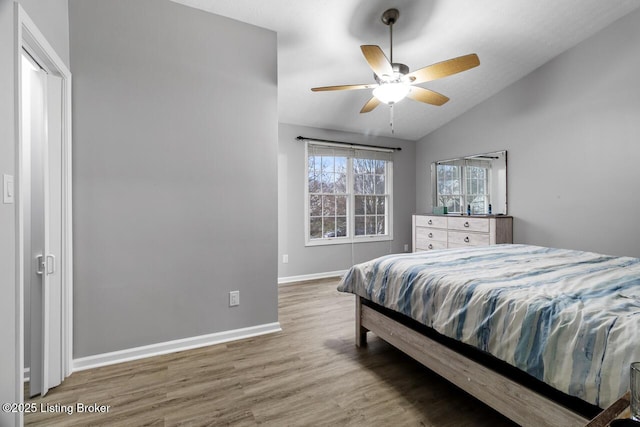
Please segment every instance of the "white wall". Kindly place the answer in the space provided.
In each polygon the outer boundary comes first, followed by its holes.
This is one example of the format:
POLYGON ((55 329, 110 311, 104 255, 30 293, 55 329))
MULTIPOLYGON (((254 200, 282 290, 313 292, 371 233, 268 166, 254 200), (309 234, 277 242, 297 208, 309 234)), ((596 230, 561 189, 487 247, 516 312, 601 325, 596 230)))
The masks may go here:
POLYGON ((640 11, 636 11, 618 21, 586 41, 564 53, 485 102, 421 140, 417 148, 417 205, 419 211, 429 211, 431 207, 431 189, 428 165, 435 160, 504 149, 508 149, 508 193, 509 213, 514 216, 514 238, 516 242, 594 251, 617 255, 640 256, 640 236, 638 184, 640 180, 640 85, 637 78, 640 65, 640 11))
POLYGON ((172 340, 277 322, 277 108, 276 33, 164 0, 70 0, 71 63, 73 72, 74 190, 74 358, 78 358, 172 340), (240 290, 240 307, 228 308, 228 291, 240 290))
POLYGON ((415 143, 388 137, 378 137, 285 124, 279 124, 278 164, 278 278, 287 278, 345 270, 355 263, 361 262, 384 254, 402 252, 406 243, 411 249, 411 215, 415 210, 415 143), (393 182, 393 241, 381 242, 305 247, 304 214, 304 192, 306 181, 305 158, 305 143, 296 140, 296 136, 342 141, 363 144, 403 148, 394 153, 393 182), (289 261, 286 265, 282 261, 282 254, 288 254, 289 261))

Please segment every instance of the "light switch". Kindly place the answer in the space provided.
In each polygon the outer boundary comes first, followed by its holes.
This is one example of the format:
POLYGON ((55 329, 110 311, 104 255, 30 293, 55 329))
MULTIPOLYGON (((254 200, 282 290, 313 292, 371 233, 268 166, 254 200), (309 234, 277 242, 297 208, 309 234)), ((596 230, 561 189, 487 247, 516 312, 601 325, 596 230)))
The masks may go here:
POLYGON ((10 204, 14 203, 14 178, 12 175, 4 174, 3 177, 3 203, 10 204))

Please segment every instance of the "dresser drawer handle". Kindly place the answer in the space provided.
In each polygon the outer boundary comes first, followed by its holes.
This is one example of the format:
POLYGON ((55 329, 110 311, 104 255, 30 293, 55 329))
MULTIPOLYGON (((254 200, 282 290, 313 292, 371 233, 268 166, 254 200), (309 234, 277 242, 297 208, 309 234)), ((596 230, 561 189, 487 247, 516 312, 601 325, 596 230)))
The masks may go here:
POLYGON ((429 238, 433 238, 433 233, 430 232, 428 235, 429 238))
POLYGON ((464 225, 464 227, 468 228, 470 226, 469 222, 465 222, 464 225))
POLYGON ((433 249, 433 245, 431 244, 429 244, 428 247, 428 249, 433 249))
POLYGON ((464 238, 464 242, 469 243, 470 241, 469 237, 468 236, 464 238))
POLYGON ((432 225, 433 223, 431 219, 429 220, 428 221, 428 225, 432 225))

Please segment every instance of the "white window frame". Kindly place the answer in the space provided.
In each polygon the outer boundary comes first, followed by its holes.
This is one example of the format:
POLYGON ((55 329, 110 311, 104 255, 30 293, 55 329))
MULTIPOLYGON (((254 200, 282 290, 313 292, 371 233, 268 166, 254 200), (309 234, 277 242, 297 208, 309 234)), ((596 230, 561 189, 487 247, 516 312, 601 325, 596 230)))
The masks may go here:
MULTIPOLYGON (((484 196, 485 200, 485 205, 488 205, 490 200, 490 195, 488 191, 491 187, 492 183, 492 172, 490 162, 486 166, 483 164, 473 164, 473 161, 462 159, 464 160, 457 160, 436 162, 434 174, 437 175, 437 168, 442 165, 450 166, 454 166, 459 169, 459 175, 461 191, 460 195, 451 195, 452 197, 461 198, 461 211, 451 211, 448 213, 466 213, 467 207, 470 203, 471 196, 484 196), (485 192, 482 194, 472 194, 468 188, 469 170, 470 167, 479 167, 485 169, 485 177, 484 182, 485 192)), ((440 196, 443 196, 438 191, 438 187, 434 186, 436 206, 444 206, 440 204, 440 196)), ((472 212, 472 214, 482 214, 486 213, 486 208, 484 212, 472 212)))
MULTIPOLYGON (((304 176, 304 202, 305 246, 318 246, 375 242, 389 241, 393 241, 393 160, 387 161, 385 174, 386 188, 385 194, 371 196, 383 196, 387 197, 387 234, 381 235, 371 235, 355 236, 355 198, 353 164, 353 156, 347 157, 347 236, 341 237, 329 237, 314 239, 310 238, 309 186, 308 174, 309 162, 309 147, 310 143, 306 140, 305 145, 304 176)), ((342 145, 337 144, 313 142, 311 145, 331 147, 344 148, 342 145)), ((392 150, 384 150, 357 146, 357 150, 383 151, 387 152, 392 150)))

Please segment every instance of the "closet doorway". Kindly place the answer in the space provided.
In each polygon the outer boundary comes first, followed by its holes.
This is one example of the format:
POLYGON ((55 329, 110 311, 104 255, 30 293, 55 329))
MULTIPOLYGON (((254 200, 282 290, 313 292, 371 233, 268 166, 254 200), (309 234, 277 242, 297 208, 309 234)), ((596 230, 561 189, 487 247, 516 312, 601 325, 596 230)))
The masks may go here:
POLYGON ((44 395, 71 373, 72 339, 71 311, 72 307, 71 220, 71 202, 70 73, 50 45, 21 8, 17 4, 19 52, 18 65, 19 84, 18 167, 19 270, 18 279, 22 297, 20 334, 22 345, 20 351, 21 366, 29 381, 28 396, 44 395))

